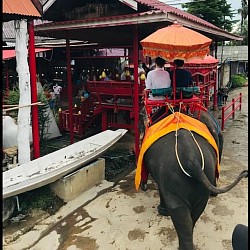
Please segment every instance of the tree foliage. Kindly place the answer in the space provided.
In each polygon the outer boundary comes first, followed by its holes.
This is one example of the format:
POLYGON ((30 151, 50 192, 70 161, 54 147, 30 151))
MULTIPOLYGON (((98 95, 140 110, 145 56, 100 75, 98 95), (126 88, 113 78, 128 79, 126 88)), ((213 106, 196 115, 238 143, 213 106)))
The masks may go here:
POLYGON ((230 46, 231 45, 248 45, 248 20, 246 20, 244 21, 242 27, 240 24, 236 32, 234 33, 237 35, 239 35, 245 38, 243 40, 241 43, 241 41, 231 42, 230 46))
POLYGON ((238 9, 238 13, 241 14, 241 21, 240 25, 241 29, 241 33, 243 33, 244 27, 242 26, 244 26, 248 16, 248 1, 246 0, 241 0, 241 7, 242 8, 238 9))
POLYGON ((200 18, 213 24, 218 27, 228 31, 230 32, 232 29, 232 25, 238 20, 232 20, 232 19, 234 15, 231 9, 231 4, 228 4, 226 0, 211 0, 207 1, 197 0, 192 0, 194 1, 188 3, 182 4, 182 8, 186 9, 187 12, 192 14, 200 18))
MULTIPOLYGON (((45 141, 49 136, 50 135, 48 131, 48 129, 51 123, 52 122, 50 117, 49 116, 48 111, 49 107, 48 102, 46 97, 43 93, 39 93, 38 96, 38 102, 42 102, 46 105, 38 106, 38 111, 39 129, 40 145, 45 142, 45 141)), ((17 105, 18 107, 20 97, 20 93, 19 86, 17 83, 12 89, 8 91, 8 95, 7 96, 6 91, 3 91, 4 96, 3 100, 5 104, 12 105, 17 105)), ((18 117, 18 109, 14 110, 10 113, 7 114, 17 121, 18 117)), ((49 89, 47 85, 43 86, 43 92, 49 89)))
POLYGON ((242 45, 248 45, 248 20, 246 20, 243 24, 241 35, 244 37, 242 45))

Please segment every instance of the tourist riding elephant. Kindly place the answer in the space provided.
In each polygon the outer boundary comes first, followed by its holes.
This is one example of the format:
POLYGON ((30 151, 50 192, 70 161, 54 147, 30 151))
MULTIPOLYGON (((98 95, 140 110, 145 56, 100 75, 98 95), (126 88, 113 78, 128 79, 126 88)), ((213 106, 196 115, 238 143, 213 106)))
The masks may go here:
MULTIPOLYGON (((179 129, 177 135, 178 141, 177 145, 178 153, 176 153, 176 132, 171 132, 161 137, 152 144, 146 151, 143 157, 144 166, 149 172, 158 186, 160 198, 160 206, 158 206, 159 214, 171 216, 172 221, 177 232, 180 250, 193 250, 193 230, 196 222, 206 207, 211 192, 218 194, 227 192, 232 188, 243 178, 248 176, 248 170, 243 171, 232 184, 224 188, 215 188, 216 179, 215 172, 218 161, 216 152, 204 137, 194 132, 192 137, 189 130, 185 129, 179 129), (204 160, 204 168, 202 171, 202 155, 204 160)), ((220 159, 221 157, 223 142, 222 135, 219 131, 215 122, 209 114, 200 110, 193 115, 206 124, 210 132, 215 139, 217 146, 218 144, 220 159)))

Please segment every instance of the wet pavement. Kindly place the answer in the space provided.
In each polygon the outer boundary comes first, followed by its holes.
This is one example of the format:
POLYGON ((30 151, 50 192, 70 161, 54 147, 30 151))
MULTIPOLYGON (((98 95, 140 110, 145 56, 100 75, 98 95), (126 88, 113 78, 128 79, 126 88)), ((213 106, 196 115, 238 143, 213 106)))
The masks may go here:
MULTIPOLYGON (((10 235, 4 234, 4 250, 13 250, 29 249, 36 250, 105 250, 162 250, 167 249, 171 250, 178 249, 178 240, 171 218, 158 215, 157 208, 159 201, 158 188, 151 179, 148 192, 136 191, 134 185, 134 172, 131 172, 116 185, 105 181, 100 185, 86 192, 70 202, 59 210, 55 215, 43 219, 34 227, 11 242, 10 235)), ((234 227, 239 223, 248 225, 248 179, 244 179, 233 189, 227 193, 210 198, 206 208, 194 228, 194 241, 197 250, 208 250, 215 249, 232 250, 231 238, 234 227)), ((217 186, 222 187, 231 183, 241 171, 248 168, 248 87, 242 87, 230 92, 228 103, 235 97, 243 92, 243 102, 242 111, 237 111, 234 122, 230 118, 226 123, 224 133, 224 149, 222 158, 220 178, 217 186)))

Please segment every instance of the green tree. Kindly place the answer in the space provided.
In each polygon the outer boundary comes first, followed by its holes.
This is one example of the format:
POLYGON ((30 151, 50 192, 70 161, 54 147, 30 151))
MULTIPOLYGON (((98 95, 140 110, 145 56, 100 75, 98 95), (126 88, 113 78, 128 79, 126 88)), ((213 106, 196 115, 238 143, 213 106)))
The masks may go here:
POLYGON ((232 25, 238 20, 232 20, 232 19, 234 15, 231 9, 231 4, 228 4, 226 0, 211 0, 207 1, 197 0, 192 0, 194 1, 188 3, 182 4, 182 8, 186 9, 187 12, 192 14, 200 18, 213 24, 218 27, 228 31, 230 32, 232 29, 232 25))
MULTIPOLYGON (((40 146, 46 141, 50 134, 49 135, 48 129, 52 121, 51 120, 48 113, 49 105, 46 97, 43 93, 39 93, 38 96, 38 101, 43 103, 44 105, 38 107, 39 132, 40 146)), ((3 100, 5 104, 12 105, 17 105, 18 107, 20 95, 19 86, 20 85, 16 84, 11 91, 10 89, 7 96, 5 91, 3 91, 3 96, 4 96, 3 100)), ((10 113, 7 114, 17 121, 18 117, 18 109, 14 110, 10 113)), ((48 86, 44 85, 42 90, 48 90, 48 86)))
POLYGON ((243 33, 243 28, 244 30, 243 26, 245 25, 245 21, 247 20, 248 12, 248 1, 246 0, 241 0, 241 7, 242 8, 238 9, 238 13, 241 14, 241 25, 240 23, 241 27, 240 25, 241 29, 241 33, 243 33))
POLYGON ((243 24, 241 35, 244 37, 242 45, 248 45, 248 20, 245 20, 243 24))
POLYGON ((232 45, 248 45, 248 20, 246 20, 242 23, 244 24, 239 26, 237 31, 235 33, 236 35, 240 35, 240 36, 244 37, 243 41, 234 41, 229 44, 232 45))

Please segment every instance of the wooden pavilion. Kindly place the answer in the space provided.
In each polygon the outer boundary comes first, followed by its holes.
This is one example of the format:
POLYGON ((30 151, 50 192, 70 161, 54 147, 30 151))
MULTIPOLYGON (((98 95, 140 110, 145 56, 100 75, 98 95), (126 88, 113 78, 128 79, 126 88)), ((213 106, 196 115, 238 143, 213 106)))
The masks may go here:
MULTIPOLYGON (((97 47, 107 48, 112 47, 132 47, 133 53, 132 61, 134 68, 138 68, 139 51, 141 48, 139 41, 158 29, 170 25, 176 21, 181 24, 198 32, 210 38, 214 41, 212 49, 216 54, 217 42, 229 40, 242 40, 243 38, 225 31, 197 17, 161 2, 156 0, 119 0, 87 1, 73 0, 69 1, 59 0, 50 0, 45 3, 44 9, 43 18, 54 22, 36 26, 35 31, 37 35, 61 39, 66 38, 67 79, 68 83, 69 109, 70 141, 74 143, 73 128, 73 117, 72 112, 73 108, 72 97, 71 60, 70 40, 88 41, 90 43, 95 43, 97 47)), ((138 79, 138 72, 134 71, 134 113, 135 149, 136 155, 138 155, 139 149, 139 139, 138 124, 139 120, 138 79)))

